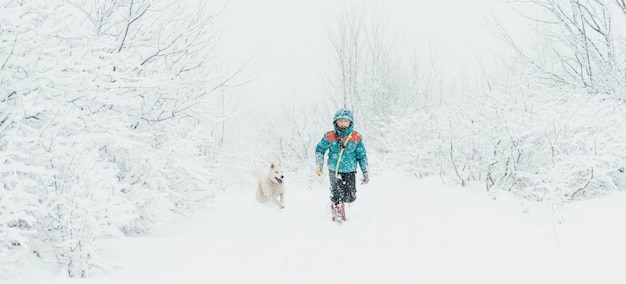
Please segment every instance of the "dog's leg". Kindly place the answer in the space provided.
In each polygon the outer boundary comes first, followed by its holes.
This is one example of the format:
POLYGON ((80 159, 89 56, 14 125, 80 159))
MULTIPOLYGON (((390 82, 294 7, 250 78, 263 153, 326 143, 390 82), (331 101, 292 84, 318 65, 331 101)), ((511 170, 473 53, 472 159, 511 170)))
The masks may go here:
POLYGON ((285 206, 284 200, 285 198, 285 194, 286 193, 282 192, 279 194, 280 200, 281 201, 279 201, 282 206, 281 208, 284 208, 285 206))
POLYGON ((271 189, 271 185, 270 184, 262 183, 261 185, 260 183, 261 192, 264 196, 265 200, 271 199, 272 197, 271 189))
POLYGON ((267 201, 267 198, 262 188, 262 185, 259 183, 257 186, 256 197, 257 201, 263 203, 267 201))
POLYGON ((280 193, 272 197, 271 200, 281 209, 283 209, 285 206, 283 202, 283 200, 282 193, 280 193), (277 199, 280 198, 280 200, 277 199))

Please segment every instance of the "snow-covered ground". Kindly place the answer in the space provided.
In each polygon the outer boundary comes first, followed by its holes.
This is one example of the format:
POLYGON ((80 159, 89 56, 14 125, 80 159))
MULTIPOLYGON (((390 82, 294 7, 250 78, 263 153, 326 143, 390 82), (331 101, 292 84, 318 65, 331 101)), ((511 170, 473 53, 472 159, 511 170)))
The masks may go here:
POLYGON ((347 208, 348 222, 340 225, 331 222, 328 212, 328 192, 326 188, 288 191, 285 209, 280 210, 268 204, 258 204, 254 198, 254 184, 250 190, 229 191, 216 198, 211 210, 180 222, 168 232, 150 237, 127 238, 116 242, 112 252, 120 268, 111 274, 90 279, 68 279, 60 273, 53 274, 39 265, 23 268, 20 278, 9 280, 8 284, 41 283, 49 284, 68 283, 90 284, 101 283, 275 283, 498 283, 626 283, 626 230, 625 211, 626 193, 618 193, 605 197, 566 205, 562 210, 555 211, 549 205, 524 202, 502 193, 495 198, 483 191, 442 184, 437 178, 418 180, 393 176, 374 176, 369 185, 359 187, 357 202, 347 208))

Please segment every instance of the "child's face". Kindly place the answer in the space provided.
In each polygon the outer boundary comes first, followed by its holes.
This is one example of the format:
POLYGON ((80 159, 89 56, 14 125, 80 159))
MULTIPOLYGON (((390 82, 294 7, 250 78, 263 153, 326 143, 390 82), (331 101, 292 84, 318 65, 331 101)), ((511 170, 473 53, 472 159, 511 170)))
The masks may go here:
POLYGON ((350 121, 347 119, 340 119, 336 121, 338 127, 342 128, 346 128, 350 126, 350 121))

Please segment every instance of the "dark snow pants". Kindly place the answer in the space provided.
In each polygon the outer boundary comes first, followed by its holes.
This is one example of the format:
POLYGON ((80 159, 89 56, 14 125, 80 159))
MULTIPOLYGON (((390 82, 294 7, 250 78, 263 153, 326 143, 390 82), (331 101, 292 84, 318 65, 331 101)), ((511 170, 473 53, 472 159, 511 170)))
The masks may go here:
POLYGON ((338 204, 343 202, 348 203, 355 201, 356 197, 356 187, 355 178, 356 172, 344 173, 338 173, 338 178, 335 176, 336 172, 329 170, 330 184, 330 190, 331 194, 330 199, 334 204, 338 204))

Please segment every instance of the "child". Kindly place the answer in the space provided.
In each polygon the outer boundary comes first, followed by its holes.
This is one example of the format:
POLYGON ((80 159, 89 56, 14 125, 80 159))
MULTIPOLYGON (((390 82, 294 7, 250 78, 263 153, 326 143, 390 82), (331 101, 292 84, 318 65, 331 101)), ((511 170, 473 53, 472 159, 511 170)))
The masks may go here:
POLYGON ((345 108, 339 110, 335 115, 333 120, 334 130, 326 133, 316 147, 316 173, 319 177, 323 172, 324 155, 328 150, 328 164, 330 181, 332 220, 340 222, 346 220, 345 209, 345 203, 350 203, 356 200, 356 191, 355 176, 358 163, 363 175, 361 184, 365 184, 369 182, 368 173, 368 164, 365 147, 363 143, 360 134, 353 130, 353 116, 351 111, 345 108))

